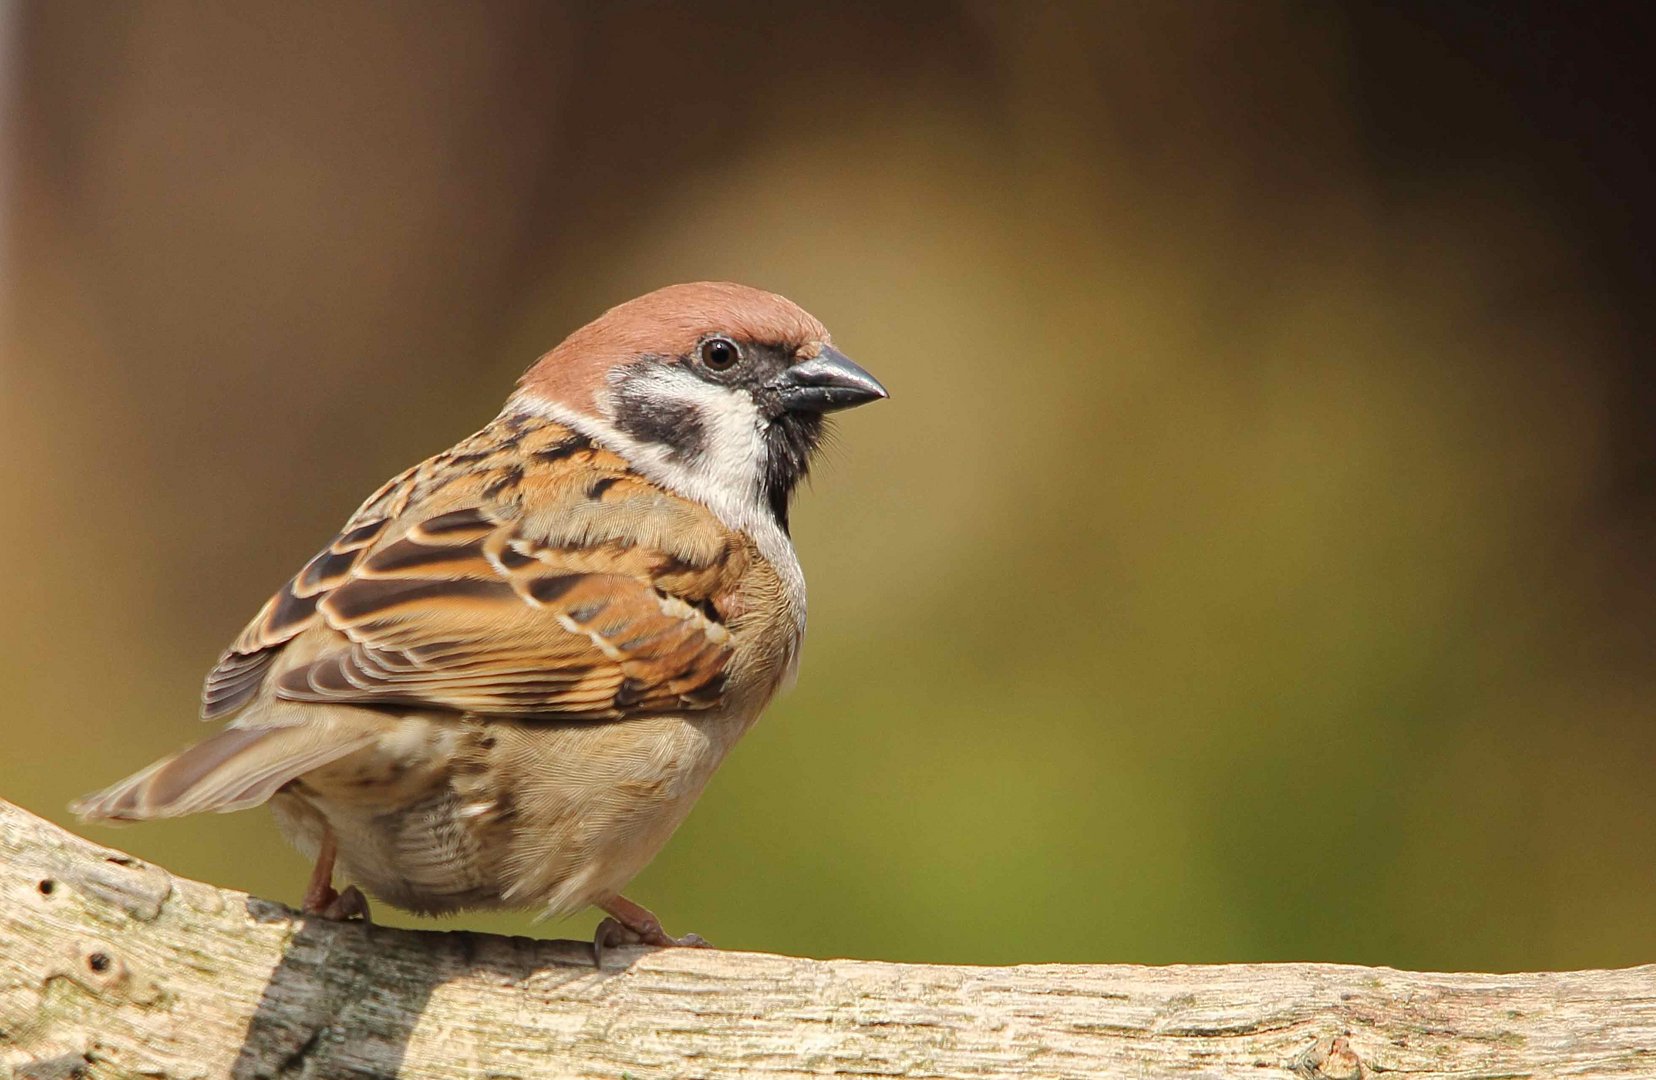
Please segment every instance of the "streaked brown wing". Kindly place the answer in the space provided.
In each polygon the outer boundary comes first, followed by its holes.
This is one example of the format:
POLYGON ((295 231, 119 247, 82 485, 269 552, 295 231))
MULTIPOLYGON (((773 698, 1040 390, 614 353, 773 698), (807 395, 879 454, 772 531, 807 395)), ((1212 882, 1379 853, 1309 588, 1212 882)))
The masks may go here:
MULTIPOLYGON (((323 597, 317 608, 325 623, 348 637, 352 646, 280 675, 276 694, 286 699, 321 702, 352 701, 436 706, 494 715, 545 714, 605 718, 713 705, 718 699, 730 651, 728 631, 683 600, 668 596, 629 576, 572 569, 559 549, 540 546, 476 510, 460 510, 421 524, 359 564, 351 578, 323 597)), ((593 553, 584 551, 581 561, 591 566, 593 553)))
POLYGON ((202 719, 213 720, 229 716, 244 707, 258 692, 282 646, 318 621, 316 607, 321 596, 349 579, 351 573, 390 524, 387 518, 375 517, 346 529, 266 603, 208 675, 203 690, 202 719))
POLYGON ((413 469, 370 500, 346 530, 269 601, 208 677, 202 710, 208 719, 232 715, 254 697, 268 679, 280 698, 301 701, 434 706, 489 715, 613 718, 711 706, 719 702, 732 646, 717 605, 745 566, 745 549, 709 515, 621 470, 618 458, 596 483, 594 461, 542 451, 526 473, 521 452, 511 456, 513 483, 505 490, 486 461, 471 477, 443 481, 440 511, 420 521, 420 487, 432 474, 413 469), (288 642, 305 633, 322 647, 313 659, 285 669, 278 659, 288 642))

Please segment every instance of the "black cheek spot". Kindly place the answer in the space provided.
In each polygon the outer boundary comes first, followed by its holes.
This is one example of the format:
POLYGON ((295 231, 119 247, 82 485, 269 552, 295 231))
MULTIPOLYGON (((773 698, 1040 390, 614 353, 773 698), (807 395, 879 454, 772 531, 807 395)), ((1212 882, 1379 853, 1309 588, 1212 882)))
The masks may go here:
POLYGON ((631 381, 625 381, 617 388, 615 403, 617 428, 632 439, 665 447, 673 461, 693 460, 703 454, 707 440, 707 434, 697 407, 688 403, 657 398, 648 388, 631 381))

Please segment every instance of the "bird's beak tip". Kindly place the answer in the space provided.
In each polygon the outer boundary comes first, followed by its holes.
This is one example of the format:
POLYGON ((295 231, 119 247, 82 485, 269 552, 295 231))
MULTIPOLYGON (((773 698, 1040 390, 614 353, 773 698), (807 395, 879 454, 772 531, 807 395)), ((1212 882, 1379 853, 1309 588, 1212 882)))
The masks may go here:
POLYGON ((817 355, 789 366, 777 378, 774 384, 786 408, 792 411, 825 413, 849 408, 890 397, 889 391, 872 375, 831 346, 824 346, 817 355))

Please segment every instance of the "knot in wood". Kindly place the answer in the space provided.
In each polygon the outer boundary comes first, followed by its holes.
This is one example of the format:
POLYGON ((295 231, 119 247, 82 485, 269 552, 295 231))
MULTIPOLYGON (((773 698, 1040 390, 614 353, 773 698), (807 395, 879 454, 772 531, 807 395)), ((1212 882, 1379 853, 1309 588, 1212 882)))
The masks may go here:
POLYGON ((1366 1074, 1361 1061, 1345 1035, 1321 1038, 1295 1059, 1291 1066, 1293 1072, 1306 1080, 1362 1080, 1366 1074))

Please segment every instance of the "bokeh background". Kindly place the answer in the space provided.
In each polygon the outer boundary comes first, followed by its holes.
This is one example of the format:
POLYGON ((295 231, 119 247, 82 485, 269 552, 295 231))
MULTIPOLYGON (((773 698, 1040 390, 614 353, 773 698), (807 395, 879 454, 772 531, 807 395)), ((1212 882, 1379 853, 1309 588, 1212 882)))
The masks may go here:
MULTIPOLYGON (((1652 481, 1653 226, 1651 16, 1637 8, 1229 3, 1009 4, 935 1, 904 4, 8 4, 2 7, 0 466, 0 795, 63 822, 65 804, 195 737, 198 680, 239 626, 383 478, 483 424, 527 362, 605 306, 672 280, 736 278, 797 298, 894 391, 891 402, 853 413, 795 518, 813 591, 803 679, 739 747, 675 841, 631 890, 675 927, 732 947, 936 962, 1343 960, 1451 970, 1612 966, 1656 959, 1656 487, 1652 481)), ((89 832, 190 875, 295 902, 307 871, 261 812, 89 832)), ((593 923, 478 915, 448 925, 583 937, 593 923)))

